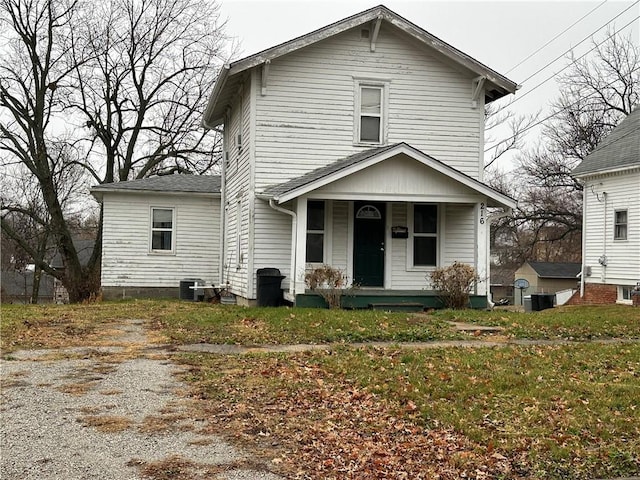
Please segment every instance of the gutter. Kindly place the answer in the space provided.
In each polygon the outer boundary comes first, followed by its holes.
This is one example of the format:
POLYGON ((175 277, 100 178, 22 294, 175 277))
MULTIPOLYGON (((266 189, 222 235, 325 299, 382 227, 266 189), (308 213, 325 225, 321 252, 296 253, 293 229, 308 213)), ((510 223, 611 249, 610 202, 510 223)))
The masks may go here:
POLYGON ((289 290, 292 295, 295 295, 296 289, 296 278, 295 274, 296 270, 296 244, 295 240, 297 232, 297 216, 295 212, 276 205, 273 198, 269 198, 269 206, 276 211, 289 215, 292 219, 291 254, 290 283, 289 290))

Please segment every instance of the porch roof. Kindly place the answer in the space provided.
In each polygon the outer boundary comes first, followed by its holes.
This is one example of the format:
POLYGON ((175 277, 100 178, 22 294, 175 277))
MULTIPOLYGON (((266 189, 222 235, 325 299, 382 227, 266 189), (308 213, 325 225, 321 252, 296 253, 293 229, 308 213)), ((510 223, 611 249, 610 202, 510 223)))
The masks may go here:
POLYGON ((484 196, 489 198, 488 205, 506 208, 515 208, 516 204, 515 200, 505 195, 477 180, 411 146, 403 142, 387 146, 374 148, 360 152, 309 172, 301 176, 280 184, 272 185, 264 190, 263 195, 280 203, 286 202, 374 165, 400 154, 405 155, 484 196))

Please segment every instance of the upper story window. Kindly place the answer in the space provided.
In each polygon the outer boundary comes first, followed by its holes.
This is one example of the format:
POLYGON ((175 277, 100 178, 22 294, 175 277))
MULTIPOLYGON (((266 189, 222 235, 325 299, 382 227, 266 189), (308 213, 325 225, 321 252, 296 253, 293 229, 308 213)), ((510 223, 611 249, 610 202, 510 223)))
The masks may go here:
POLYGON ((151 252, 162 252, 169 253, 174 251, 174 240, 175 239, 174 228, 175 224, 174 219, 174 208, 158 208, 152 207, 151 212, 152 219, 151 230, 151 252))
POLYGON ((308 201, 307 206, 307 224, 306 247, 306 263, 320 263, 324 262, 324 247, 325 225, 325 201, 308 201))
POLYGON ((413 229, 412 233, 413 259, 413 266, 437 266, 438 228, 438 206, 433 204, 417 204, 413 206, 413 229))
POLYGON ((386 92, 387 88, 385 83, 367 82, 362 82, 358 81, 356 85, 356 110, 355 115, 356 123, 355 128, 354 143, 361 144, 384 144, 387 117, 386 108, 386 92))
POLYGON ((627 210, 615 210, 614 227, 614 240, 627 240, 627 234, 628 214, 627 210))

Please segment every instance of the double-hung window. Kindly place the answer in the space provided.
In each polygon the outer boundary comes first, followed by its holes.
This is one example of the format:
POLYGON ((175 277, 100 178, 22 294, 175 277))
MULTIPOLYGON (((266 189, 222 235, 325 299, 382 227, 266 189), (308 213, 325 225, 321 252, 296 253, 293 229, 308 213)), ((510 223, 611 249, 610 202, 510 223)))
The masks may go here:
POLYGON ((377 82, 356 82, 356 113, 355 118, 356 122, 354 140, 356 144, 385 144, 386 106, 386 84, 377 82))
POLYGON ((324 263, 324 248, 325 226, 325 201, 308 201, 307 206, 307 224, 306 247, 306 263, 324 263))
POLYGON ((152 207, 151 212, 152 221, 151 228, 151 252, 164 252, 166 253, 173 252, 174 248, 175 235, 174 232, 174 208, 158 208, 152 207))
POLYGON ((614 220, 614 240, 627 240, 627 234, 628 214, 627 210, 616 210, 614 220))
POLYGON ((420 267, 437 266, 438 230, 438 209, 437 205, 431 204, 417 204, 413 206, 413 230, 412 234, 413 240, 413 266, 420 267))

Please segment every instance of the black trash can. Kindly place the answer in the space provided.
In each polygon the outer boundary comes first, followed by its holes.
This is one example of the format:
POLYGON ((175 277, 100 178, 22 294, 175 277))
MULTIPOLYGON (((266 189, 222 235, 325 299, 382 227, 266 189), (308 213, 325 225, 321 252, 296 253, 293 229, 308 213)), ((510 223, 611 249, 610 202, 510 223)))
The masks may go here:
POLYGON ((554 304, 555 294, 531 294, 531 302, 532 306, 531 307, 532 311, 541 311, 541 310, 553 308, 554 304))
POLYGON ((257 270, 257 306, 278 306, 282 304, 283 294, 281 288, 281 282, 284 277, 281 274, 280 270, 276 268, 262 268, 257 270))

